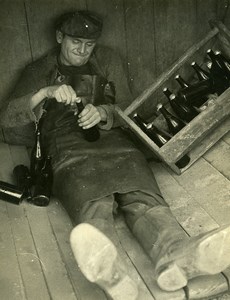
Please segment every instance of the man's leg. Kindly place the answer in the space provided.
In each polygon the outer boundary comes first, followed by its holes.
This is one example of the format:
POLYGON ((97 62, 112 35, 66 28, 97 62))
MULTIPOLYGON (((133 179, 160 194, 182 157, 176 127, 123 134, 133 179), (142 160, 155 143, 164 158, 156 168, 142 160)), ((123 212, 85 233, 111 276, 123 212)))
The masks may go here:
POLYGON ((135 192, 119 195, 118 200, 120 206, 124 213, 127 224, 140 243, 153 261, 156 279, 160 287, 165 290, 171 291, 179 289, 185 286, 188 280, 194 277, 207 274, 215 274, 221 272, 230 265, 230 226, 226 226, 197 237, 189 238, 178 223, 168 207, 160 204, 156 199, 149 195, 141 192, 135 192))
POLYGON ((119 256, 119 241, 114 229, 113 222, 113 209, 114 197, 112 195, 101 199, 85 203, 80 211, 79 218, 79 225, 75 227, 71 233, 70 240, 73 253, 82 272, 88 280, 97 284, 114 300, 121 300, 125 299, 130 300, 136 300, 138 295, 138 289, 132 279, 127 275, 124 267, 124 263, 119 256))

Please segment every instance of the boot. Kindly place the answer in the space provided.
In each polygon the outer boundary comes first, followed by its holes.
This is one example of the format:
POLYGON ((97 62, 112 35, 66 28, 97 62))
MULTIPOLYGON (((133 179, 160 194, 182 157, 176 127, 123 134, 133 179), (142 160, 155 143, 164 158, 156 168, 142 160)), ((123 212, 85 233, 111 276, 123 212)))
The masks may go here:
POLYGON ((230 264, 230 225, 225 226, 195 237, 189 238, 180 226, 172 214, 169 208, 161 206, 152 208, 136 221, 133 228, 133 232, 153 261, 156 280, 158 284, 163 290, 170 291, 175 291, 187 285, 188 280, 198 276, 216 274, 226 269, 230 264), (148 240, 145 239, 147 235, 148 240))
POLYGON ((88 223, 82 223, 75 227, 71 233, 70 240, 72 250, 79 267, 86 278, 91 282, 98 284, 106 293, 111 299, 118 300, 134 300, 138 299, 138 289, 135 282, 127 275, 124 269, 124 265, 119 256, 117 249, 111 241, 100 231, 94 226, 88 223))

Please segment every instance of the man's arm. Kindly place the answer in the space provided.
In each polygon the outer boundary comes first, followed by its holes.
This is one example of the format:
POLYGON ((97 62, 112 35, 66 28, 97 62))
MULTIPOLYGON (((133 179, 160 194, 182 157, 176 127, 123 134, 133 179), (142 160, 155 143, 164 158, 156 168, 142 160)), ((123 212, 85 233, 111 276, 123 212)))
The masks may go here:
POLYGON ((31 104, 31 99, 37 92, 40 88, 34 75, 34 71, 33 67, 29 66, 28 65, 22 73, 14 89, 9 98, 5 100, 0 112, 0 126, 5 128, 21 126, 26 125, 30 123, 35 121, 35 116, 32 109, 31 104))
POLYGON ((26 125, 37 120, 41 116, 43 101, 47 98, 53 98, 57 101, 62 103, 69 104, 73 103, 76 99, 76 94, 72 87, 64 84, 60 85, 46 86, 47 84, 45 80, 46 77, 45 74, 37 75, 37 70, 32 66, 30 66, 25 69, 20 78, 13 92, 8 100, 4 104, 1 109, 0 116, 0 127, 7 128, 21 126, 26 125))

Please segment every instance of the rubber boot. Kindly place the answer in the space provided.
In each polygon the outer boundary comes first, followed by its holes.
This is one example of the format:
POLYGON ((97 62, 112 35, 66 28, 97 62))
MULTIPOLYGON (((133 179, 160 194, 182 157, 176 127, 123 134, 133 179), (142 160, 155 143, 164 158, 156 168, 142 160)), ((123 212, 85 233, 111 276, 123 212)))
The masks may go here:
POLYGON ((124 263, 119 256, 117 247, 114 244, 103 232, 105 230, 110 231, 103 220, 92 220, 94 226, 88 223, 82 223, 75 227, 71 233, 70 240, 72 250, 79 267, 86 278, 91 282, 95 283, 101 287, 111 299, 118 300, 138 300, 138 288, 136 284, 127 273, 124 267, 124 263), (97 228, 101 226, 102 231, 97 228))
POLYGON ((230 264, 230 224, 195 237, 189 238, 180 226, 172 214, 169 208, 159 206, 149 210, 141 217, 137 220, 133 228, 133 232, 153 261, 156 280, 158 284, 163 290, 170 291, 175 291, 187 285, 188 280, 198 276, 216 274, 226 269, 230 264))

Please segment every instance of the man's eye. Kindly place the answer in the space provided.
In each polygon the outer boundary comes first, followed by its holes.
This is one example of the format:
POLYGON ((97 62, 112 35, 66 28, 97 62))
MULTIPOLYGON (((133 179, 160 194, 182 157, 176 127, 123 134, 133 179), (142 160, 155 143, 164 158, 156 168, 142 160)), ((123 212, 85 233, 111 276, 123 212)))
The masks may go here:
POLYGON ((77 40, 73 40, 73 43, 76 44, 80 44, 80 41, 77 40))
POLYGON ((94 43, 87 43, 87 46, 90 47, 94 46, 94 43))

